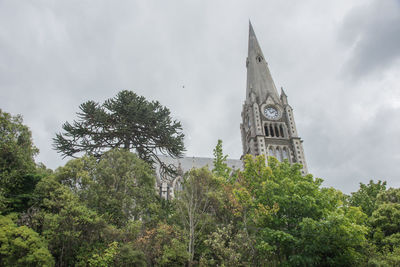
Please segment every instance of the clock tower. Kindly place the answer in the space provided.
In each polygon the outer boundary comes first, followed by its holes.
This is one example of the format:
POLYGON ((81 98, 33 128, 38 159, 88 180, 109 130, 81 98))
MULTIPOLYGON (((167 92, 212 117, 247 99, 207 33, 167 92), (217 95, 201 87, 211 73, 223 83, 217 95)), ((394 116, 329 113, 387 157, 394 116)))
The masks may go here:
POLYGON ((241 115, 242 116, 241 131, 243 150, 243 155, 247 154, 258 155, 273 156, 282 161, 286 159, 291 163, 299 163, 303 166, 302 171, 303 175, 308 173, 301 139, 298 135, 294 119, 292 107, 288 103, 287 97, 282 88, 279 96, 266 61, 260 47, 250 22, 249 29, 248 56, 246 61, 247 73, 246 98, 241 115))

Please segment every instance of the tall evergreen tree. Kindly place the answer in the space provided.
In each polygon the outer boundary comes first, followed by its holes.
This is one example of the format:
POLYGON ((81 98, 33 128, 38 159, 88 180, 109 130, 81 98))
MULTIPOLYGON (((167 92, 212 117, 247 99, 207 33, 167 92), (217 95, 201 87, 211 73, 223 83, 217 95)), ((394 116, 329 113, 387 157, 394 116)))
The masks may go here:
POLYGON ((139 96, 131 91, 124 90, 118 93, 116 97, 106 100, 102 105, 93 101, 88 101, 80 105, 80 112, 77 113, 79 119, 71 123, 67 122, 63 124, 64 133, 58 133, 54 139, 54 143, 55 149, 65 157, 68 156, 75 157, 82 152, 99 157, 106 151, 112 148, 122 148, 136 152, 140 158, 151 164, 158 161, 163 170, 169 173, 174 173, 174 169, 172 165, 167 166, 159 159, 158 154, 164 154, 174 157, 181 157, 184 150, 182 126, 180 122, 172 119, 168 108, 164 107, 157 101, 147 101, 143 96, 139 96))
POLYGON ((232 170, 228 166, 226 162, 228 155, 224 155, 223 152, 222 144, 222 140, 219 139, 216 146, 213 151, 214 157, 213 161, 214 167, 212 171, 216 176, 223 177, 226 179, 228 179, 230 175, 232 170))

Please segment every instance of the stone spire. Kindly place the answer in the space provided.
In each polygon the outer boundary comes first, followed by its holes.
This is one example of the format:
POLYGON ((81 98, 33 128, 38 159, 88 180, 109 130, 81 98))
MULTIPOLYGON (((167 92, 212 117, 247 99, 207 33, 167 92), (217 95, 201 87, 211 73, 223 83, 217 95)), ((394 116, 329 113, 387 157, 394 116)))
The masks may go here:
POLYGON ((279 96, 266 61, 264 57, 251 24, 249 21, 249 32, 248 51, 248 55, 246 64, 247 68, 247 82, 246 99, 250 99, 252 91, 254 93, 259 103, 263 102, 270 96, 277 103, 279 103, 279 96))
POLYGON ((240 126, 242 139, 243 151, 243 155, 250 154, 255 156, 260 155, 276 157, 280 161, 287 160, 291 163, 298 163, 302 165, 302 173, 307 175, 307 166, 301 138, 298 135, 294 118, 293 110, 288 103, 286 95, 282 87, 279 95, 264 57, 251 24, 250 22, 249 29, 249 33, 248 56, 246 64, 247 68, 247 77, 246 98, 241 115, 242 117, 242 122, 240 126))

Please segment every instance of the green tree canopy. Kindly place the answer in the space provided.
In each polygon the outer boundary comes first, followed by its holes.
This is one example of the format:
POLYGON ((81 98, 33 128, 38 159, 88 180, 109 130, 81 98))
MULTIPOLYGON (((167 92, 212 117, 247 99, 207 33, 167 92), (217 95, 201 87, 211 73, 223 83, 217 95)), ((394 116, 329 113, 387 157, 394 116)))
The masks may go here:
POLYGON ((182 191, 178 192, 176 202, 179 216, 180 215, 182 224, 187 233, 188 241, 188 246, 187 246, 189 257, 189 267, 193 264, 196 246, 195 245, 205 226, 210 223, 211 216, 213 209, 213 204, 216 192, 219 187, 219 182, 211 172, 205 167, 198 169, 191 169, 186 175, 182 191))
POLYGON ((301 252, 290 259, 293 265, 306 266, 359 266, 365 263, 364 249, 366 242, 367 227, 358 223, 359 219, 366 216, 357 208, 352 207, 348 214, 341 209, 336 212, 332 212, 327 216, 318 220, 314 220, 310 218, 304 218, 300 225, 299 233, 302 233, 297 244, 298 248, 301 252))
POLYGON ((63 184, 67 185, 87 206, 101 214, 111 223, 118 226, 126 225, 131 220, 136 220, 140 219, 146 222, 157 206, 155 186, 155 177, 153 172, 149 165, 134 154, 123 149, 113 149, 103 154, 97 162, 93 156, 87 156, 69 161, 65 166, 56 170, 55 175, 58 180, 63 184))
POLYGON ((174 172, 173 165, 167 166, 161 161, 157 155, 161 153, 174 157, 181 157, 184 149, 182 126, 180 122, 172 119, 168 108, 164 107, 157 101, 147 101, 143 96, 139 96, 131 91, 124 90, 118 93, 116 97, 106 100, 102 105, 93 101, 88 101, 80 105, 78 114, 78 119, 72 123, 67 122, 63 124, 64 133, 58 133, 54 139, 54 143, 55 149, 65 157, 69 156, 73 157, 82 152, 99 157, 107 150, 114 148, 121 148, 132 150, 137 153, 140 158, 150 163, 158 162, 161 166, 163 170, 170 173, 174 172))
POLYGON ((365 216, 359 208, 345 209, 343 205, 345 197, 340 192, 333 189, 321 188, 322 179, 316 178, 309 174, 304 176, 301 173, 301 164, 290 164, 286 161, 280 162, 272 157, 268 157, 268 166, 264 156, 254 158, 248 154, 245 158, 245 165, 244 170, 238 173, 238 178, 233 191, 233 199, 236 203, 236 214, 242 218, 242 226, 255 242, 253 257, 257 264, 271 266, 278 265, 311 266, 334 266, 339 265, 348 266, 357 264, 362 261, 362 245, 365 240, 366 227, 362 226, 365 216))
POLYGON ((150 266, 184 266, 189 257, 187 250, 185 236, 179 228, 175 226, 168 225, 164 223, 160 223, 154 228, 147 230, 137 241, 137 246, 145 252, 149 267, 150 266))
POLYGON ((375 184, 373 180, 370 180, 368 184, 366 184, 360 183, 360 187, 358 191, 351 194, 350 200, 350 204, 354 206, 361 207, 364 213, 365 213, 369 216, 371 216, 373 212, 376 208, 376 201, 378 194, 385 191, 386 189, 386 182, 379 181, 375 184))
POLYGON ((370 223, 373 228, 374 236, 378 246, 382 246, 389 245, 390 247, 395 246, 400 247, 400 189, 391 188, 386 191, 380 193, 377 198, 377 208, 372 214, 370 219, 370 223))
POLYGON ((43 178, 38 184, 35 190, 36 200, 35 207, 38 209, 33 214, 28 224, 45 238, 49 244, 49 248, 54 258, 57 266, 72 266, 76 265, 80 262, 86 262, 92 253, 100 247, 106 246, 108 240, 107 233, 112 232, 112 228, 107 225, 104 219, 99 216, 95 211, 91 210, 66 186, 59 183, 55 177, 51 175, 43 178))
POLYGON ((38 149, 33 145, 31 133, 27 126, 23 125, 22 115, 13 116, 0 110, 0 197, 6 211, 21 211, 26 209, 32 193, 36 184, 40 178, 36 173, 36 165, 34 161, 34 156, 38 153, 38 149))
POLYGON ((54 260, 47 247, 47 244, 41 236, 27 226, 17 226, 10 216, 4 216, 0 215, 0 266, 54 266, 54 260))
POLYGON ((369 263, 374 266, 400 266, 400 188, 389 188, 388 190, 380 192, 377 196, 376 199, 375 209, 369 219, 369 224, 371 227, 371 240, 376 249, 376 254, 370 259, 369 263))
POLYGON ((226 162, 228 155, 224 155, 223 152, 222 144, 222 140, 219 139, 215 148, 213 151, 214 157, 213 161, 214 167, 212 171, 216 176, 223 177, 228 180, 232 171, 228 166, 226 162))
POLYGON ((35 202, 33 211, 23 222, 39 233, 46 239, 57 266, 143 266, 145 255, 135 244, 141 233, 148 227, 153 227, 152 215, 158 220, 159 200, 156 195, 155 188, 155 178, 152 170, 149 165, 132 153, 123 149, 113 149, 103 154, 98 161, 92 156, 85 156, 81 158, 71 160, 63 167, 58 168, 54 173, 43 178, 37 185, 35 191, 35 202))

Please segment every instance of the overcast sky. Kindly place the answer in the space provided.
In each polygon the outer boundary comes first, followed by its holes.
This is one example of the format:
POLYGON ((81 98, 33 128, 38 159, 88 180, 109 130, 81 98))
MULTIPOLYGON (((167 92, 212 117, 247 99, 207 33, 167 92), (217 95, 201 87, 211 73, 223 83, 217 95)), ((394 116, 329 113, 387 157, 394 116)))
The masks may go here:
POLYGON ((188 156, 211 157, 218 138, 223 140, 225 152, 232 158, 239 158, 242 152, 239 126, 241 109, 245 97, 248 20, 252 21, 253 26, 277 87, 284 87, 293 108, 299 134, 302 138, 309 172, 324 179, 326 186, 333 186, 347 193, 358 189, 359 182, 367 183, 371 179, 387 179, 389 186, 400 187, 400 0, 271 1, 221 1, 217 0, 179 1, 86 1, 82 0, 54 1, 46 0, 26 1, 0 0, 0 109, 13 114, 21 114, 33 133, 34 142, 41 152, 36 160, 53 169, 66 163, 52 148, 52 139, 64 122, 73 120, 80 104, 88 100, 102 101, 115 96, 121 89, 129 89, 151 100, 158 100, 170 109, 174 117, 183 123, 188 156))

